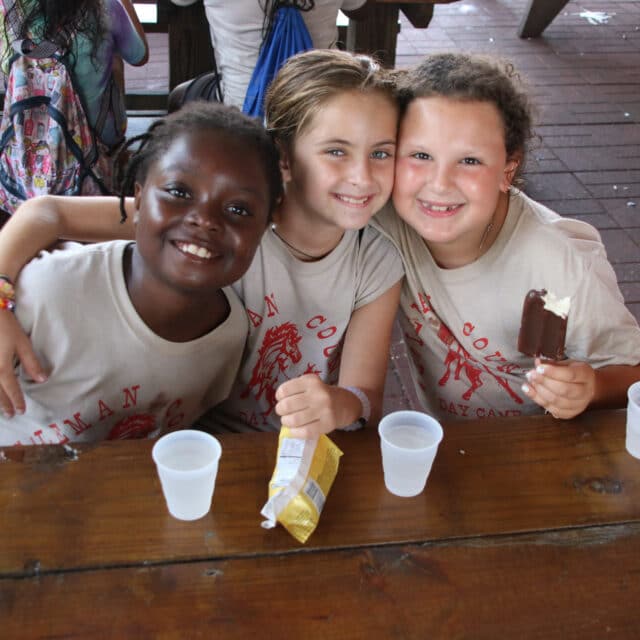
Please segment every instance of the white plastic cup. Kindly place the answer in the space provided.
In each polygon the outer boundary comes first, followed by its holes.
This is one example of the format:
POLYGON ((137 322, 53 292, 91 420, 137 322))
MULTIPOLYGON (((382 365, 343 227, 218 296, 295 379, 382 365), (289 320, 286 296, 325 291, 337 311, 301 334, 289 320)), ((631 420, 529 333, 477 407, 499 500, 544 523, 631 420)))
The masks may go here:
POLYGON ((633 456, 640 459, 640 382, 635 382, 629 388, 627 393, 628 399, 626 423, 626 450, 633 456))
POLYGON ((218 440, 205 432, 194 430, 180 430, 168 434, 158 439, 152 450, 152 457, 156 465, 168 509, 172 516, 181 520, 196 520, 207 514, 211 507, 220 456, 222 449, 218 440))
POLYGON ((402 497, 409 497, 417 495, 423 491, 440 443, 443 436, 442 428, 438 421, 429 415, 415 411, 398 411, 387 415, 380 421, 378 430, 380 435, 385 486, 390 493, 402 497))

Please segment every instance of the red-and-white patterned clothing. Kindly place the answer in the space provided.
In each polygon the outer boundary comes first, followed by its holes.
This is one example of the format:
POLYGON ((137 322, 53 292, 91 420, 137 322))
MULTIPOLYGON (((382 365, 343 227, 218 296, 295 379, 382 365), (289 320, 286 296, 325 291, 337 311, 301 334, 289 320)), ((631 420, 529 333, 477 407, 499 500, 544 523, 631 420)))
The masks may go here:
POLYGON ((523 393, 524 374, 533 367, 533 359, 516 350, 524 297, 530 289, 546 289, 559 296, 572 298, 566 336, 566 356, 572 359, 588 362, 595 367, 618 364, 635 365, 640 362, 640 330, 635 319, 627 309, 597 230, 584 222, 562 217, 518 191, 512 190, 506 220, 493 246, 476 261, 458 269, 441 269, 434 261, 422 238, 399 218, 389 204, 374 220, 374 225, 392 239, 404 257, 406 276, 401 296, 401 321, 417 392, 426 409, 443 418, 476 418, 538 413, 543 410, 523 393))
POLYGON ((403 270, 400 257, 391 242, 368 226, 363 232, 346 231, 340 243, 329 255, 315 262, 303 262, 294 258, 283 243, 270 230, 266 232, 249 270, 234 288, 244 302, 249 318, 249 335, 241 369, 229 398, 206 417, 206 425, 217 431, 280 430, 279 417, 274 412, 276 388, 286 380, 309 373, 316 373, 327 383, 337 383, 342 341, 353 312, 376 299, 402 278, 403 270))

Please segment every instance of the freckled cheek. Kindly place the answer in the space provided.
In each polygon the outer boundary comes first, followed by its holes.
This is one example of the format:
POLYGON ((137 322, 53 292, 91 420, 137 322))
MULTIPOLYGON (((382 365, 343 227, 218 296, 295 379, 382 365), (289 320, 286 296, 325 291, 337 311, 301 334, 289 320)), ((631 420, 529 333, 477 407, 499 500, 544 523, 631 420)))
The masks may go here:
POLYGON ((415 215, 416 202, 415 197, 401 190, 393 190, 392 199, 396 212, 400 217, 409 223, 413 215, 415 215))

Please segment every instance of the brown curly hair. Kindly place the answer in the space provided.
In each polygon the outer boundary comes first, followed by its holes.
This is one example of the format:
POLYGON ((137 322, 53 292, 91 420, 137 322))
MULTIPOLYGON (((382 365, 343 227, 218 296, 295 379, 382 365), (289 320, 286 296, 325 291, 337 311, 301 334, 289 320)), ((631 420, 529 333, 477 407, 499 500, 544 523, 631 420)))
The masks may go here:
POLYGON ((511 63, 483 56, 458 53, 442 53, 428 56, 415 67, 395 73, 402 105, 404 110, 413 99, 423 97, 443 97, 463 101, 475 101, 488 102, 496 106, 503 122, 506 151, 509 158, 518 153, 522 154, 523 159, 528 142, 533 136, 533 106, 521 80, 511 63))

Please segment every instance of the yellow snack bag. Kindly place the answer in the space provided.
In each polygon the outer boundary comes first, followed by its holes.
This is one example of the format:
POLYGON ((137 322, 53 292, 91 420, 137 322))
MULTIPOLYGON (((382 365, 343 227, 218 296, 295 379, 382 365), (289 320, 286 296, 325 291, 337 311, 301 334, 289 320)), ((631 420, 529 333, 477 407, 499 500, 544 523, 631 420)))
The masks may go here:
POLYGON ((290 437, 290 430, 283 426, 280 431, 276 464, 269 485, 269 498, 260 513, 266 518, 261 524, 265 528, 274 528, 279 521, 298 542, 304 543, 315 529, 328 494, 337 473, 340 457, 344 454, 325 434, 316 439, 302 439, 290 437))

